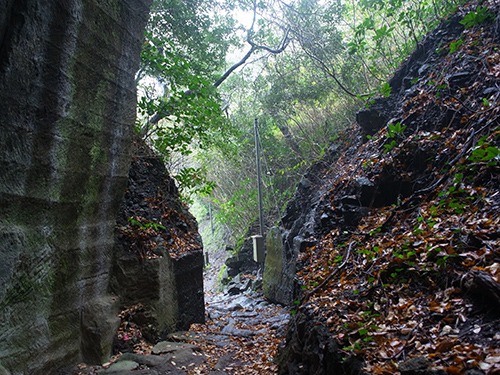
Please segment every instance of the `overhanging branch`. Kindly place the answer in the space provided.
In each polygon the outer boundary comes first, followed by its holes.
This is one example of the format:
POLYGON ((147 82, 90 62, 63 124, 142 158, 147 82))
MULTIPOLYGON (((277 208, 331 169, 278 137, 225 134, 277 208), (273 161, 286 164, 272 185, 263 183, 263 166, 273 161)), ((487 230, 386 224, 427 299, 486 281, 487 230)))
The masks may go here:
MULTIPOLYGON (((245 64, 255 51, 262 50, 272 54, 278 54, 282 52, 286 49, 290 42, 289 34, 290 30, 288 29, 281 40, 278 48, 274 49, 263 45, 258 45, 251 40, 250 36, 254 25, 256 12, 254 10, 254 19, 251 27, 248 31, 247 43, 250 44, 250 49, 241 60, 231 66, 213 85, 216 88, 220 86, 236 69, 245 64)), ((156 125, 162 118, 167 117, 170 113, 162 112, 158 112, 149 118, 148 122, 144 126, 141 133, 146 135, 152 125, 156 125)), ((186 96, 194 94, 190 89, 185 92, 186 96)))

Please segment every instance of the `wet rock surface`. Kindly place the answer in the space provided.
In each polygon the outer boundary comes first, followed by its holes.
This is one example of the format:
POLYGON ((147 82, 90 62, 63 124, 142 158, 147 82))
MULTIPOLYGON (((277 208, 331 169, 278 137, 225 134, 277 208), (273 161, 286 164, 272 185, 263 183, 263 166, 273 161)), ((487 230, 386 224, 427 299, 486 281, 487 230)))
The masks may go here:
POLYGON ((226 287, 224 292, 210 293, 206 296, 206 324, 192 324, 189 331, 181 331, 169 334, 156 344, 136 345, 135 352, 121 353, 116 356, 112 363, 92 367, 81 364, 78 368, 65 373, 86 375, 95 374, 111 374, 115 375, 140 374, 157 375, 168 374, 178 375, 193 374, 262 374, 275 372, 277 368, 273 361, 279 345, 285 336, 290 315, 289 310, 266 300, 261 291, 245 287, 245 285, 256 286, 261 285, 261 280, 253 280, 254 276, 248 275, 238 275, 241 281, 234 281, 226 287), (233 295, 227 291, 236 289, 244 291, 233 295))
POLYGON ((138 69, 141 46, 151 0, 110 2, 90 1, 31 0, 27 1, 1 0, 0 9, 0 260, 0 373, 40 375, 53 374, 58 367, 76 362, 79 358, 100 362, 109 355, 111 343, 109 338, 115 330, 116 307, 107 289, 116 213, 126 185, 136 111, 135 73, 138 69))

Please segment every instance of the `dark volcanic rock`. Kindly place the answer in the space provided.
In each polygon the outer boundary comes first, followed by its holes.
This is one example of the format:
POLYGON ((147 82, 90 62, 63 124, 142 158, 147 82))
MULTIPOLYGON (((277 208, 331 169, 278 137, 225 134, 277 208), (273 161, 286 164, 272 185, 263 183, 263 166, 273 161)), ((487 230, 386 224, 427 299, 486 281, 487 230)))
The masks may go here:
MULTIPOLYGON (((362 362, 353 356, 342 359, 355 350, 340 350, 353 342, 352 333, 343 335, 340 321, 353 324, 357 329, 356 322, 346 316, 355 311, 361 312, 355 307, 344 310, 349 302, 337 304, 325 302, 346 299, 355 306, 362 301, 369 306, 382 299, 371 286, 360 297, 345 286, 344 273, 335 274, 334 256, 341 259, 352 257, 341 265, 347 270, 358 263, 364 265, 359 254, 376 249, 384 242, 370 241, 372 234, 379 233, 387 239, 418 227, 420 221, 419 210, 438 196, 443 196, 454 182, 456 171, 476 170, 466 163, 460 162, 473 152, 472 145, 480 139, 479 132, 486 140, 489 129, 496 119, 486 107, 480 111, 470 108, 467 103, 492 102, 498 100, 491 71, 476 56, 489 54, 491 46, 498 44, 498 34, 484 26, 485 43, 468 56, 448 54, 445 50, 451 41, 458 39, 464 28, 459 22, 463 16, 458 15, 446 20, 419 44, 415 53, 407 59, 389 82, 392 88, 390 97, 378 99, 368 108, 357 113, 358 127, 353 127, 340 136, 338 158, 332 155, 312 165, 305 176, 310 183, 299 185, 282 218, 283 259, 296 267, 297 278, 291 299, 301 302, 290 323, 285 346, 280 350, 279 367, 280 374, 363 374, 362 362), (398 134, 389 133, 385 127, 388 123, 401 126, 398 134), (455 96, 463 102, 451 109, 447 104, 455 96), (357 254, 350 253, 352 247, 358 247, 357 254), (307 292, 301 293, 300 281, 307 292), (367 140, 366 134, 375 135, 367 140), (333 321, 333 326, 325 323, 333 321)), ((468 301, 497 318, 500 289, 490 272, 474 270, 461 274, 462 270, 456 272, 462 276, 456 282, 459 292, 469 294, 468 301)), ((413 281, 412 287, 425 293, 425 284, 419 285, 410 265, 413 259, 393 261, 390 256, 381 261, 376 254, 372 265, 384 263, 377 271, 381 283, 413 281)), ((413 359, 406 363, 400 362, 400 373, 410 375, 444 375, 444 370, 433 370, 440 365, 413 359)), ((498 189, 497 160, 484 167, 484 180, 470 175, 467 184, 488 185, 495 196, 498 189)), ((463 234, 463 247, 473 252, 486 244, 485 238, 480 246, 477 241, 481 234, 474 240, 463 234)), ((364 266, 358 265, 359 272, 351 272, 350 282, 356 285, 364 266)), ((439 279, 441 275, 436 272, 437 288, 449 288, 448 274, 445 282, 439 279)), ((274 279, 294 277, 293 272, 275 267, 276 272, 285 273, 274 279)), ((495 217, 496 199, 492 199, 487 217, 495 217)), ((488 332, 489 347, 495 348, 494 334, 488 332)), ((489 134, 493 146, 498 149, 497 135, 489 134)), ((462 223, 461 211, 443 213, 443 217, 456 213, 462 223)), ((465 325, 464 333, 471 329, 465 325)), ((380 353, 375 346, 372 352, 380 353)))
POLYGON ((325 324, 320 322, 316 322, 313 318, 300 310, 294 317, 289 325, 286 341, 288 345, 280 350, 277 360, 280 366, 279 371, 280 375, 334 374, 367 375, 367 373, 362 370, 363 362, 352 356, 345 358, 346 355, 340 351, 335 338, 331 337, 325 324))
POLYGON ((399 364, 399 369, 402 375, 415 375, 424 371, 427 370, 431 363, 429 360, 423 357, 416 357, 410 359, 407 361, 399 364))
POLYGON ((245 235, 245 239, 235 255, 230 257, 226 259, 225 264, 227 268, 227 273, 229 277, 233 277, 239 274, 239 273, 256 271, 259 267, 258 263, 254 261, 253 254, 253 241, 252 236, 260 234, 260 226, 258 221, 253 221, 250 225, 245 235))
POLYGON ((386 98, 378 98, 368 108, 360 110, 356 115, 356 120, 359 125, 364 132, 368 135, 373 135, 379 130, 386 125, 390 117, 391 108, 389 100, 386 98))
POLYGON ((128 186, 117 221, 118 225, 115 237, 115 259, 112 271, 111 289, 118 295, 123 308, 141 303, 151 312, 156 330, 159 334, 188 329, 191 323, 204 323, 203 266, 203 258, 201 238, 197 230, 197 223, 180 199, 178 191, 173 180, 167 174, 161 158, 157 157, 141 140, 135 139, 136 147, 130 171, 128 186))

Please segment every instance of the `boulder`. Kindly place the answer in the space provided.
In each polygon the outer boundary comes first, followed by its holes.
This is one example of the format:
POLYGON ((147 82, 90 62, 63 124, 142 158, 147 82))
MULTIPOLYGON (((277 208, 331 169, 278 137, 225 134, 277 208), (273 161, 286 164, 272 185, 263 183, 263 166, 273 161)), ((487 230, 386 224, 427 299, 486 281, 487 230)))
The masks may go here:
POLYGON ((390 117, 390 104, 388 98, 376 98, 372 104, 367 108, 362 109, 356 113, 356 120, 358 124, 361 128, 364 133, 368 135, 373 135, 379 130, 386 125, 390 117))
MULTIPOLYGON (((142 303, 152 318, 145 324, 137 323, 146 329, 152 324, 154 329, 151 334, 165 334, 178 330, 188 329, 192 323, 204 323, 203 269, 204 265, 202 245, 196 221, 181 201, 178 190, 172 178, 167 174, 162 160, 141 140, 137 138, 134 141, 134 156, 129 173, 128 186, 117 219, 118 225, 115 232, 115 252, 112 270, 111 289, 118 297, 121 306, 127 307, 142 303)), ((153 341, 158 338, 147 337, 153 341)))
POLYGON ((81 322, 82 338, 82 348, 85 354, 85 360, 87 364, 100 364, 106 361, 112 349, 113 337, 119 326, 121 320, 117 317, 118 307, 115 299, 109 296, 98 299, 91 304, 87 305, 83 308, 81 322))

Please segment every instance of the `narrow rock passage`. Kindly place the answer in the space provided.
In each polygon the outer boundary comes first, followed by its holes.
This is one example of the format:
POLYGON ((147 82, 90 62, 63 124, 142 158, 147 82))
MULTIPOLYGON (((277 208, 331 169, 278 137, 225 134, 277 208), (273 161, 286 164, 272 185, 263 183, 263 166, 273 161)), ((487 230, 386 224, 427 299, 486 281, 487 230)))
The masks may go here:
POLYGON ((270 374, 277 373, 277 367, 273 361, 279 345, 284 339, 289 318, 289 311, 285 308, 268 302, 264 298, 260 290, 254 291, 250 286, 259 284, 250 280, 237 284, 232 284, 225 292, 205 293, 207 320, 205 324, 193 324, 190 330, 171 334, 167 338, 153 346, 143 346, 134 353, 124 353, 116 357, 112 363, 97 367, 89 367, 83 364, 72 374, 140 375, 158 375, 171 374, 175 375, 198 374, 270 374))

